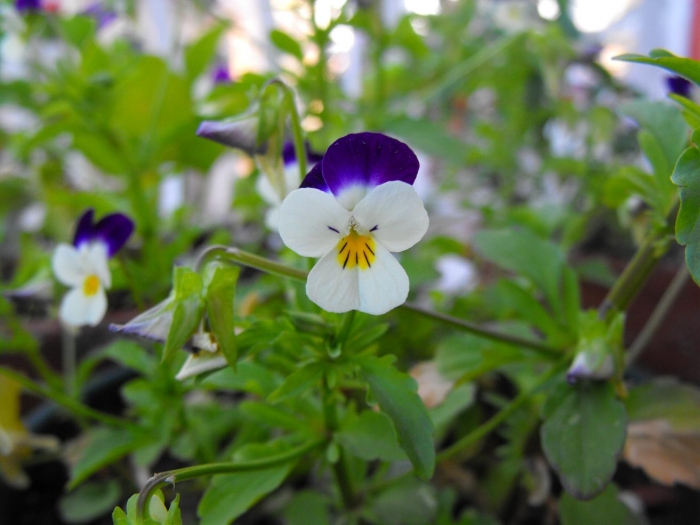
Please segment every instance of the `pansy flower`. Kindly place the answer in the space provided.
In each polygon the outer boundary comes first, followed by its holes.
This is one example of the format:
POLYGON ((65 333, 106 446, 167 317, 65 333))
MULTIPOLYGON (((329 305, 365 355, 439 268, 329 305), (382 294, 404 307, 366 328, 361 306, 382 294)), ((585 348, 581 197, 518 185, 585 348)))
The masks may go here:
POLYGON ((83 214, 78 223, 74 238, 73 245, 59 244, 53 254, 52 267, 55 275, 60 282, 72 288, 63 298, 59 312, 60 319, 67 325, 72 326, 97 325, 105 315, 107 308, 107 299, 105 291, 111 287, 111 276, 107 262, 125 243, 133 231, 134 224, 127 216, 118 213, 109 215, 94 223, 94 210, 90 209, 83 214))
MULTIPOLYGON (((283 146, 282 152, 284 172, 284 181, 283 194, 274 188, 268 177, 264 176, 259 176, 256 183, 256 187, 260 195, 270 206, 266 212, 265 221, 267 227, 274 231, 278 231, 279 219, 279 209, 285 197, 292 191, 299 188, 301 182, 299 172, 299 166, 293 142, 287 141, 283 146)), ((313 167, 321 160, 323 156, 311 151, 309 145, 305 144, 308 166, 313 167)))
POLYGON ((412 185, 418 172, 419 162, 412 150, 404 143, 381 134, 366 132, 344 136, 331 145, 322 159, 307 175, 300 188, 290 193, 281 205, 279 230, 284 244, 302 256, 321 258, 308 275, 306 289, 308 297, 325 310, 338 313, 353 310, 380 315, 398 306, 406 300, 409 288, 408 275, 390 252, 402 252, 417 243, 427 231, 429 219, 422 202, 412 185))

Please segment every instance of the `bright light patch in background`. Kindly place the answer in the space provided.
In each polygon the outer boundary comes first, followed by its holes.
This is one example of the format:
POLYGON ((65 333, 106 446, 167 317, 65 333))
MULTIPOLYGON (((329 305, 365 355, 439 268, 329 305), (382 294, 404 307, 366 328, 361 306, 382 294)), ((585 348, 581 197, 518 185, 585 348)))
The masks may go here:
POLYGON ((350 50, 354 44, 355 40, 354 30, 350 26, 344 25, 337 25, 330 33, 330 38, 333 43, 333 52, 346 52, 350 50))
POLYGON ((330 24, 332 16, 332 4, 331 0, 315 0, 314 4, 314 15, 315 21, 317 26, 322 29, 326 29, 330 24))
POLYGON ((404 0, 404 5, 407 11, 420 15, 436 15, 440 13, 440 0, 404 0))
POLYGON ((629 51, 626 48, 618 44, 607 44, 601 51, 599 55, 599 63, 614 76, 619 77, 623 76, 629 68, 629 63, 613 60, 613 58, 629 51))
POLYGON ((588 33, 594 33, 603 31, 622 17, 632 6, 636 2, 633 0, 575 0, 571 5, 571 15, 573 23, 581 32, 588 33))
POLYGON ((559 6, 556 0, 539 0, 537 7, 538 12, 541 17, 547 20, 555 20, 560 15, 560 11, 559 6))

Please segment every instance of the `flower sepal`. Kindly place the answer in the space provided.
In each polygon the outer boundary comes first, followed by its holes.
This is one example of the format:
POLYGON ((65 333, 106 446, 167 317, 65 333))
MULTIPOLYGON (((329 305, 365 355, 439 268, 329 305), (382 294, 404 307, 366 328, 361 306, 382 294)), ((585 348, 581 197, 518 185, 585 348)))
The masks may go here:
POLYGON ((568 382, 574 384, 583 380, 607 380, 617 375, 624 368, 624 359, 622 343, 623 339, 624 314, 620 313, 616 315, 609 321, 599 319, 597 312, 593 310, 582 313, 579 319, 579 339, 575 356, 566 376, 568 382))

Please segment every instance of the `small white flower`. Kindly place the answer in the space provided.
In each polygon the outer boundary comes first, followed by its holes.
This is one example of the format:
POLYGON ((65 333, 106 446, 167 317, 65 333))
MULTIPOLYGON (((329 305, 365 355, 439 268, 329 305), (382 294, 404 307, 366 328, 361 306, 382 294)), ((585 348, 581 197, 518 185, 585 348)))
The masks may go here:
POLYGON ((77 227, 73 245, 63 243, 58 245, 52 257, 52 267, 57 279, 72 289, 63 297, 59 312, 60 319, 68 326, 78 327, 86 325, 95 326, 103 319, 107 309, 106 290, 111 287, 111 276, 108 265, 108 260, 126 241, 133 230, 133 222, 122 214, 114 214, 106 216, 96 224, 93 224, 93 210, 88 210, 81 218, 77 227))
POLYGON ((60 244, 55 250, 52 261, 53 270, 58 280, 64 284, 72 288, 64 297, 60 307, 59 316, 64 323, 73 326, 96 326, 103 318, 107 309, 107 299, 105 290, 111 288, 111 277, 108 266, 107 250, 103 244, 84 244, 78 248, 65 244, 60 244))
POLYGON ((283 202, 280 212, 279 232, 284 243, 298 254, 309 257, 322 257, 309 274, 306 287, 308 297, 325 310, 338 313, 355 310, 377 315, 385 313, 405 302, 409 289, 408 275, 390 252, 402 252, 417 243, 427 231, 429 219, 421 200, 412 186, 418 171, 418 160, 408 146, 396 140, 377 133, 361 133, 345 136, 331 145, 324 157, 305 178, 300 189, 291 192, 283 202))

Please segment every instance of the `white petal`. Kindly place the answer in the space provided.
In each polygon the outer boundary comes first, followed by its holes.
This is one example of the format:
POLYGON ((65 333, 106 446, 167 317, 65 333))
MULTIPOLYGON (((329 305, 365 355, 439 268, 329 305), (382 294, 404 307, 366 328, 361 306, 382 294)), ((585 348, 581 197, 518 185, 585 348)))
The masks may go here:
POLYGON ((256 184, 256 189, 263 200, 270 204, 278 206, 282 200, 279 194, 277 193, 268 179, 265 175, 261 173, 258 177, 256 184))
POLYGON ((283 241, 287 246, 300 255, 310 257, 321 257, 331 250, 348 228, 351 214, 339 204, 332 195, 313 188, 303 188, 291 192, 282 203, 280 214, 279 232, 283 241))
POLYGON ((306 290, 308 297, 326 311, 340 313, 355 309, 369 314, 380 315, 402 304, 407 298, 409 287, 408 277, 398 261, 378 243, 375 250, 376 256, 370 268, 361 269, 358 265, 351 269, 343 269, 334 250, 323 257, 312 269, 307 280, 306 290))
POLYGON ((411 185, 398 181, 390 181, 374 188, 353 210, 353 215, 360 226, 364 229, 371 232, 374 238, 391 252, 398 252, 408 249, 419 241, 427 231, 429 222, 428 215, 419 196, 411 185))
POLYGON ((53 271, 57 279, 62 283, 69 286, 82 286, 83 281, 87 274, 83 258, 78 250, 71 245, 63 243, 57 246, 52 257, 52 265, 53 271))
POLYGON ((84 248, 85 252, 85 258, 87 262, 86 266, 90 269, 89 273, 97 275, 102 285, 105 289, 109 289, 111 286, 111 276, 108 264, 107 246, 102 243, 95 242, 89 244, 84 248))
POLYGON ((64 323, 71 326, 82 326, 86 325, 95 326, 103 319, 107 309, 107 299, 104 290, 100 287, 95 295, 84 295, 82 285, 71 290, 64 296, 60 307, 59 316, 64 323))
POLYGON ((404 303, 407 299, 409 288, 409 279, 404 269, 389 251, 378 242, 375 249, 376 257, 370 269, 358 270, 360 303, 359 310, 368 314, 381 315, 404 303))
POLYGON ((227 366, 227 362, 224 356, 219 352, 213 354, 209 352, 200 352, 197 354, 190 354, 175 378, 181 380, 206 372, 223 368, 227 366))
POLYGON ((359 283, 357 274, 360 270, 358 266, 349 270, 345 269, 338 263, 336 251, 333 250, 320 259, 310 272, 307 279, 306 290, 308 297, 315 303, 325 310, 334 313, 340 313, 360 308, 359 283))

